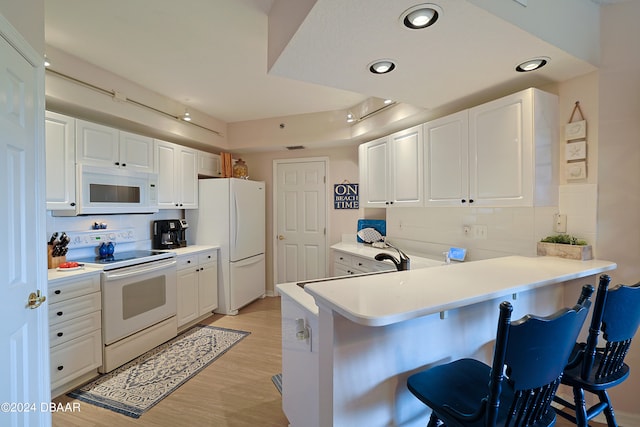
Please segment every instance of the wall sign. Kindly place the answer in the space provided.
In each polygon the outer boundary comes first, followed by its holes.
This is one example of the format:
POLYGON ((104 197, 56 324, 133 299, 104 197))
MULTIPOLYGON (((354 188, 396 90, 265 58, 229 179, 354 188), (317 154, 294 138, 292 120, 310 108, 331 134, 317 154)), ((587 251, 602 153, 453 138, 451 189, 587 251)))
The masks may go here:
POLYGON ((346 183, 344 182, 340 184, 334 184, 334 209, 359 209, 359 184, 346 183))

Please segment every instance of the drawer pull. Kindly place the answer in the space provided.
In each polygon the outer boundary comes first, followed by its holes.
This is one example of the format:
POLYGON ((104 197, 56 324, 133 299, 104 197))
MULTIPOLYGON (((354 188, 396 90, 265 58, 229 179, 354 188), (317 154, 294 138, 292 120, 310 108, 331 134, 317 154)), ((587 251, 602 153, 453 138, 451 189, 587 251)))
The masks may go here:
POLYGON ((62 366, 58 366, 57 369, 58 371, 62 371, 64 368, 64 366, 60 365, 62 366))
POLYGON ((61 294, 61 290, 56 290, 53 292, 57 295, 60 295, 61 294))
POLYGON ((191 260, 187 260, 187 263, 190 264, 191 262, 191 260))
POLYGON ((57 335, 58 337, 62 337, 63 336, 63 332, 58 332, 57 335))
POLYGON ((62 316, 63 314, 63 312, 62 311, 58 311, 56 314, 58 315, 56 316, 62 316))

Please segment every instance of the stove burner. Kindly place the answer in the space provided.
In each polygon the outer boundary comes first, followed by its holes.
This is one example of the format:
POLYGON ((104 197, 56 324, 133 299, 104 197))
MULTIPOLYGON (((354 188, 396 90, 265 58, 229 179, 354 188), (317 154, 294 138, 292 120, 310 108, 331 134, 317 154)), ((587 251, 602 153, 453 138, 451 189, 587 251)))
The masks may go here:
POLYGON ((164 259, 171 258, 175 256, 172 252, 167 252, 148 250, 135 250, 133 251, 122 252, 112 255, 108 255, 103 257, 99 256, 82 258, 74 260, 80 263, 88 264, 92 264, 96 266, 103 267, 107 270, 149 262, 164 259))

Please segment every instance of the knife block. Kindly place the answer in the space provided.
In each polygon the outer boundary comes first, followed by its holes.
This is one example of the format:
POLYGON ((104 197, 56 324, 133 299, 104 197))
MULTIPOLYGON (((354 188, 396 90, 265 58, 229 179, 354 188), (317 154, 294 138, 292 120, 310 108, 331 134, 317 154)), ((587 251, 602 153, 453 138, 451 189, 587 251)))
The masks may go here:
POLYGON ((53 257, 55 256, 52 255, 53 249, 53 245, 47 245, 48 259, 48 268, 51 269, 56 268, 61 264, 65 262, 66 262, 66 255, 53 257))

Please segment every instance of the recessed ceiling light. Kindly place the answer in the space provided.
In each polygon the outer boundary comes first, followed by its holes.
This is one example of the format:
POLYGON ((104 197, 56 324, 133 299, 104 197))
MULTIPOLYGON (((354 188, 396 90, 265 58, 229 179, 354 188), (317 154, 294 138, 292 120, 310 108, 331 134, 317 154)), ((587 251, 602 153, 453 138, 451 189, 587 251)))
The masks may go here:
POLYGON ((378 60, 373 62, 369 64, 369 71, 375 74, 383 74, 388 73, 394 70, 396 66, 392 60, 387 59, 378 60))
POLYGON ((400 15, 400 21, 406 28, 413 29, 424 29, 434 24, 438 19, 442 12, 438 6, 433 4, 422 4, 411 7, 400 15))
POLYGON ((550 58, 542 57, 537 57, 539 58, 534 58, 523 62, 516 66, 515 70, 519 72, 528 72, 536 70, 545 66, 548 62, 550 58))

